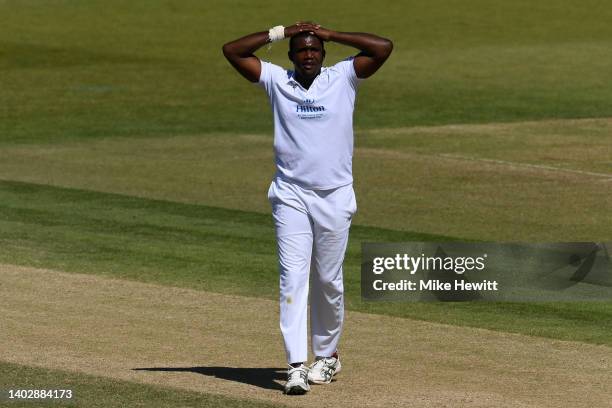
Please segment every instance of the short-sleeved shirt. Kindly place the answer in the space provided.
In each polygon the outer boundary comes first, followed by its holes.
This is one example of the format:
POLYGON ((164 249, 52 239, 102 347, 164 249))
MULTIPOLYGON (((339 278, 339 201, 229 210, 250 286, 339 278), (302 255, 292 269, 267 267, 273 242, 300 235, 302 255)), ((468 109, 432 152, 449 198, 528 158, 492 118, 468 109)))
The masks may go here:
POLYGON ((304 89, 294 78, 294 72, 270 63, 262 61, 259 85, 265 89, 273 111, 274 125, 274 147, 277 176, 308 189, 324 190, 352 184, 353 128, 353 112, 359 82, 353 66, 353 59, 349 58, 329 67, 324 67, 308 89, 304 89))

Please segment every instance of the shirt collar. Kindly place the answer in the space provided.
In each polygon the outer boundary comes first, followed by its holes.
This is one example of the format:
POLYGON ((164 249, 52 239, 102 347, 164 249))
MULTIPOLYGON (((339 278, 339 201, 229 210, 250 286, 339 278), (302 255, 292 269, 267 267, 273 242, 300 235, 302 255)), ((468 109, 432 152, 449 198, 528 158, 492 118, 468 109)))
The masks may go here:
MULTIPOLYGON (((306 90, 295 78, 295 71, 291 70, 288 70, 287 72, 288 82, 287 80, 287 85, 292 86, 295 90, 295 87, 299 87, 305 90, 306 90)), ((321 75, 323 72, 325 68, 321 66, 321 69, 319 73, 315 78, 312 83, 311 88, 317 80, 321 75)))

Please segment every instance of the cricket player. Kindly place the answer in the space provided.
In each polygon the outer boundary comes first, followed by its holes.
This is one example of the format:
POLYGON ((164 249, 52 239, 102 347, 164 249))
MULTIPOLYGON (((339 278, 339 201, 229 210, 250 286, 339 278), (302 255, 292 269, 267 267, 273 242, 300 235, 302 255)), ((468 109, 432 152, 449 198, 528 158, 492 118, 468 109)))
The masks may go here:
POLYGON ((337 32, 309 22, 299 22, 289 27, 278 26, 231 41, 223 46, 223 54, 240 74, 266 91, 273 113, 276 174, 267 193, 271 203, 278 247, 280 282, 280 325, 289 366, 285 394, 303 394, 310 390, 309 383, 326 384, 342 369, 337 350, 343 323, 344 309, 342 265, 347 245, 351 219, 357 208, 352 184, 353 114, 356 95, 360 82, 374 74, 388 58, 393 48, 392 41, 372 34, 337 32), (278 41, 290 37, 288 57, 293 64, 293 71, 259 59, 254 52, 268 43, 278 41), (358 54, 329 67, 322 67, 325 56, 324 44, 327 40, 359 49, 358 54), (309 280, 312 286, 310 293, 311 345, 315 360, 307 367, 307 328, 309 280))

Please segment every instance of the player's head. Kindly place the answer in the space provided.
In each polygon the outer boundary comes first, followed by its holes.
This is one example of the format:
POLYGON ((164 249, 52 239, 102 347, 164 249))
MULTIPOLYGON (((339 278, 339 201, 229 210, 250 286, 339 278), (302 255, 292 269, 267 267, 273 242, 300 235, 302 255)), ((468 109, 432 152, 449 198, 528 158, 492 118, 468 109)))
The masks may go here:
POLYGON ((308 32, 301 32, 290 38, 288 56, 294 65, 295 71, 305 78, 314 78, 320 71, 325 55, 324 43, 320 38, 313 34, 308 32))

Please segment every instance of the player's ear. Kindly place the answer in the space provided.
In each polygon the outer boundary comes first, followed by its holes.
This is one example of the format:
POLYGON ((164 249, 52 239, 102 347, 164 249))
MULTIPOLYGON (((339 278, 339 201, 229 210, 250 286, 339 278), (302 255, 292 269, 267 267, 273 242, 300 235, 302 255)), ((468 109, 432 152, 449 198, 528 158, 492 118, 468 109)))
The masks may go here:
POLYGON ((289 51, 288 52, 288 56, 289 60, 293 62, 293 55, 291 50, 289 51))
POLYGON ((326 54, 326 53, 325 49, 323 49, 322 52, 322 63, 325 58, 326 54))

